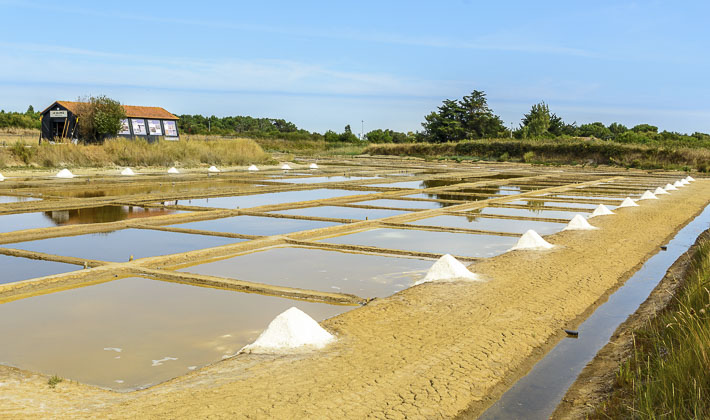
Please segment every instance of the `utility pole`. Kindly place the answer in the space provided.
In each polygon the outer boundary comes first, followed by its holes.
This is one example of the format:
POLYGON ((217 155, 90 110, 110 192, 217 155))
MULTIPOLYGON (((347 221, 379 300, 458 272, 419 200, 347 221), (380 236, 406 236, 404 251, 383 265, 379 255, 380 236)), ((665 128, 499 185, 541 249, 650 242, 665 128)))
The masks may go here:
POLYGON ((513 136, 513 124, 515 123, 511 122, 510 124, 511 126, 510 133, 510 137, 512 140, 513 136))
POLYGON ((360 139, 361 141, 364 140, 364 120, 361 120, 361 134, 360 139))

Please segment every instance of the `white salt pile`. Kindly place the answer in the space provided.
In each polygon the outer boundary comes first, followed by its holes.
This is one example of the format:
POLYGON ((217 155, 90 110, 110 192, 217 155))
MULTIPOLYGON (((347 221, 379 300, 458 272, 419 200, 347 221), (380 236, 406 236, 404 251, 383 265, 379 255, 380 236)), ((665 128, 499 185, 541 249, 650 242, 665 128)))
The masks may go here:
POLYGON ((5 178, 0 172, 0 182, 5 180, 5 178))
POLYGON ((654 194, 657 195, 669 194, 666 190, 660 187, 658 187, 654 190, 654 194))
POLYGON ((689 176, 688 175, 685 179, 690 182, 692 182, 696 180, 693 177, 689 176))
POLYGON ((648 190, 644 192, 639 199, 639 200, 658 199, 653 193, 648 190))
POLYGON ((599 228, 590 225, 588 222, 582 215, 577 214, 572 218, 568 224, 563 230, 594 230, 599 228))
POLYGON ((311 163, 309 166, 310 169, 317 169, 319 168, 317 164, 315 163, 311 163))
POLYGON ((449 254, 445 254, 436 261, 428 271, 425 277, 414 284, 417 285, 428 282, 450 282, 459 280, 478 281, 483 281, 480 277, 468 270, 465 265, 449 254))
POLYGON ((128 167, 123 170, 122 170, 120 174, 123 176, 134 176, 135 174, 135 172, 130 168, 128 167))
POLYGON ((309 316, 295 307, 291 307, 276 317, 254 342, 242 348, 239 352, 254 353, 281 353, 298 350, 320 349, 334 341, 335 337, 328 332, 309 316))
POLYGON ((248 167, 248 170, 251 171, 257 171, 259 170, 256 166, 252 164, 252 165, 248 167))
POLYGON ((208 168, 208 172, 213 173, 217 173, 222 172, 217 167, 213 165, 208 168))
POLYGON ((56 177, 59 178, 73 178, 76 176, 67 169, 63 169, 58 173, 57 172, 56 177))
POLYGON ((667 185, 663 188, 667 191, 674 191, 679 190, 676 187, 671 184, 665 184, 667 185))
POLYGON ((288 170, 293 169, 287 164, 283 164, 281 167, 282 170, 288 170))
POLYGON ((590 218, 600 216, 609 215, 613 215, 614 213, 604 205, 600 204, 592 213, 589 217, 590 218))
POLYGON ((688 181, 684 178, 683 180, 682 178, 679 182, 684 185, 688 185, 691 183, 688 181))
POLYGON ((685 185, 678 181, 676 181, 672 184, 677 188, 679 188, 684 186, 685 185))
POLYGON ((553 248, 554 246, 543 239, 538 233, 533 230, 529 230, 523 234, 514 247, 509 250, 541 250, 553 248))
POLYGON ((172 167, 168 169, 167 173, 172 174, 178 174, 180 173, 178 169, 174 167, 172 167))
POLYGON ((154 360, 152 360, 152 367, 160 366, 164 363, 162 362, 170 361, 174 361, 179 359, 177 358, 167 356, 162 359, 154 360))
POLYGON ((633 207, 640 206, 635 202, 629 197, 625 198, 619 206, 620 207, 633 207))

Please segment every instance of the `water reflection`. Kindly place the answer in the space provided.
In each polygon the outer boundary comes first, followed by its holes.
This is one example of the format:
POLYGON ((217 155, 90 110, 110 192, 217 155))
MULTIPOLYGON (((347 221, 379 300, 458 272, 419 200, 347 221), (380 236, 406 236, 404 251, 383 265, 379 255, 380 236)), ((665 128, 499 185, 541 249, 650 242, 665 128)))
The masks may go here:
POLYGON ((111 205, 105 206, 67 210, 49 211, 43 213, 45 217, 52 221, 57 226, 76 224, 105 223, 124 220, 173 214, 178 211, 161 208, 148 208, 132 206, 120 206, 111 205))

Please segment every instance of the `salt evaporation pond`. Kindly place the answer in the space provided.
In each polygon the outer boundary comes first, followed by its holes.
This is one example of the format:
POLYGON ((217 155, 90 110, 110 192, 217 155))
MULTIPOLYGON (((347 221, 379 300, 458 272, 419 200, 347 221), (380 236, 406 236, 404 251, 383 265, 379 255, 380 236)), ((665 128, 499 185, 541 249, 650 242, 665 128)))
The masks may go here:
POLYGON ((503 253, 517 242, 517 238, 500 236, 414 230, 415 229, 396 229, 380 228, 321 240, 324 242, 340 244, 362 245, 404 250, 445 254, 472 257, 491 257, 503 253))
POLYGON ((206 198, 187 200, 178 200, 174 203, 181 205, 223 208, 248 208, 269 205, 273 205, 293 202, 317 200, 354 195, 369 194, 372 192, 366 191, 356 191, 337 189, 325 189, 321 189, 294 191, 278 192, 238 196, 206 198))
POLYGON ((375 187, 398 188, 411 189, 426 188, 421 180, 416 181, 400 181, 387 183, 375 184, 370 184, 367 186, 375 187))
MULTIPOLYGON (((369 209, 349 207, 331 206, 316 206, 275 212, 274 213, 279 214, 296 215, 312 217, 321 217, 362 220, 369 219, 375 219, 393 216, 403 214, 408 212, 397 210, 375 209, 369 209)), ((362 203, 354 203, 359 205, 362 203)))
POLYGON ((565 224, 546 222, 521 220, 501 219, 482 217, 478 217, 473 212, 468 216, 458 216, 446 215, 423 219, 409 223, 416 225, 438 226, 459 228, 483 230, 497 232, 520 233, 524 233, 531 228, 542 235, 552 234, 560 231, 564 228, 565 224))
POLYGON ((239 216, 194 222, 172 225, 170 227, 242 234, 251 235, 261 235, 266 236, 290 233, 298 231, 329 227, 338 225, 338 223, 295 219, 251 216, 244 215, 239 216))
POLYGON ((0 284, 10 283, 18 281, 58 274, 78 270, 82 268, 75 265, 49 261, 29 259, 4 255, 0 255, 0 267, 2 267, 2 274, 0 274, 0 284))
POLYGON ((294 247, 285 247, 247 254, 231 258, 185 268, 178 271, 217 276, 262 283, 330 292, 350 293, 363 297, 384 297, 411 286, 416 281, 423 277, 434 261, 409 258, 401 258, 294 247))
POLYGON ((181 211, 166 209, 153 209, 130 206, 101 206, 99 207, 85 208, 66 210, 0 215, 0 233, 28 229, 43 228, 66 225, 77 224, 106 223, 135 218, 140 218, 181 213, 181 211))
POLYGON ((417 209, 435 209, 452 205, 456 203, 443 203, 431 201, 400 200, 392 199, 376 199, 374 200, 354 202, 351 204, 374 206, 394 208, 417 209))
POLYGON ((240 239, 230 238, 142 229, 127 229, 104 233, 99 233, 47 239, 4 245, 5 247, 80 258, 119 262, 127 261, 132 254, 135 259, 139 258, 185 252, 203 248, 214 247, 244 241, 240 239))
POLYGON ((193 369, 221 360, 223 356, 229 356, 254 340, 273 318, 293 305, 319 321, 349 310, 352 306, 340 306, 309 302, 138 278, 125 278, 109 282, 0 304, 0 336, 4 338, 0 351, 0 363, 116 390, 130 390, 149 386, 189 372, 193 369))
POLYGON ((323 176, 311 177, 293 178, 275 179, 274 181, 290 183, 308 184, 328 182, 340 182, 360 180, 365 180, 379 178, 379 176, 344 176, 323 176))
MULTIPOLYGON (((514 201, 506 202, 506 204, 522 205, 529 206, 527 205, 534 206, 538 205, 548 207, 563 207, 570 208, 589 209, 594 210, 599 204, 578 203, 574 202, 567 202, 545 201, 543 197, 542 199, 528 200, 518 200, 514 201)), ((607 205, 610 209, 617 207, 615 206, 607 205)))
MULTIPOLYGON (((529 217, 552 218, 571 220, 577 212, 572 211, 542 210, 534 209, 535 208, 527 209, 494 207, 486 207, 480 210, 480 214, 520 217, 529 217)), ((465 215, 465 212, 460 212, 465 215)))

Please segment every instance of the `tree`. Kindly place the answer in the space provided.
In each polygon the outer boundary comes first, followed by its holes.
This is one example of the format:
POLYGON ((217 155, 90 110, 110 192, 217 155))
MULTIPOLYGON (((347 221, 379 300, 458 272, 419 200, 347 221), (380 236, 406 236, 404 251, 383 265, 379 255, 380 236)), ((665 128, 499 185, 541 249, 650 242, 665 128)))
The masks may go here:
POLYGON ((339 141, 344 142, 357 142, 358 140, 357 136, 355 136, 352 132, 349 124, 344 127, 344 132, 342 133, 338 136, 339 141))
POLYGON ((631 130, 638 133, 646 133, 650 132, 654 133, 658 133, 658 127, 652 125, 646 124, 640 124, 635 126, 631 129, 631 130))
POLYGON ((126 118, 125 111, 119 102, 103 95, 97 97, 79 98, 79 105, 77 111, 79 133, 79 137, 85 141, 99 141, 109 137, 115 137, 121 129, 122 125, 122 120, 126 118))
POLYGON ((485 92, 475 90, 469 95, 465 96, 460 100, 452 100, 446 99, 438 108, 438 112, 434 111, 425 117, 425 121, 422 125, 425 131, 424 135, 427 141, 434 142, 442 142, 494 137, 499 136, 506 131, 499 117, 493 114, 492 110, 488 107, 485 92))
POLYGON ((627 127, 622 124, 614 122, 609 125, 609 130, 612 134, 614 138, 615 138, 621 134, 625 133, 629 129, 627 127))
POLYGON ((527 127, 527 134, 531 137, 540 137, 548 133, 548 131, 551 125, 551 117, 548 106, 544 101, 532 106, 530 112, 524 115, 522 122, 524 127, 527 127))
POLYGON ((579 126, 579 135, 583 137, 594 137, 605 140, 611 139, 612 135, 611 131, 604 124, 600 122, 596 122, 589 124, 584 124, 579 126))

